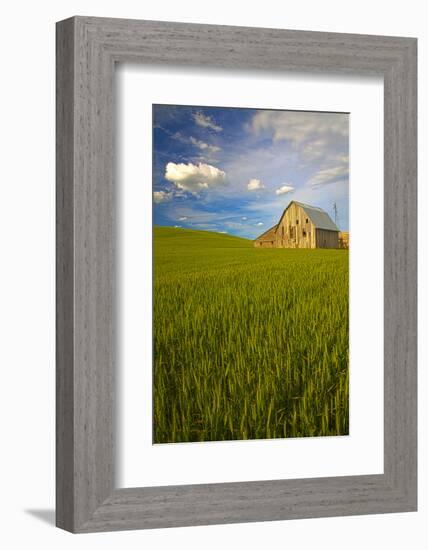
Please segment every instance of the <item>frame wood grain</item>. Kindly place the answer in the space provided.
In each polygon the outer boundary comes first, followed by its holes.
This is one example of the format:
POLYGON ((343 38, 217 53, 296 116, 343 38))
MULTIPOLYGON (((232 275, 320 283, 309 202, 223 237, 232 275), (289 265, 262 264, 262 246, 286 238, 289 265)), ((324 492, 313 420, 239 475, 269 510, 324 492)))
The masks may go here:
POLYGON ((85 532, 363 514, 414 511, 417 505, 416 276, 417 225, 416 188, 417 142, 416 39, 298 31, 80 17, 57 23, 57 472, 57 526, 73 532, 85 532), (128 62, 267 71, 332 72, 344 74, 376 74, 384 77, 384 185, 385 189, 384 280, 385 303, 384 324, 384 473, 380 475, 121 489, 114 487, 115 435, 114 431, 115 361, 115 215, 113 103, 114 68, 116 62, 128 62))

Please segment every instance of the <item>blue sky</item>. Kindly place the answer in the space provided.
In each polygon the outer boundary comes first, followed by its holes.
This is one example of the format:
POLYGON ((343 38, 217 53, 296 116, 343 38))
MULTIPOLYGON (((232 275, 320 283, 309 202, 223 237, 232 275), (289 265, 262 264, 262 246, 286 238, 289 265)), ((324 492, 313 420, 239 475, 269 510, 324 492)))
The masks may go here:
POLYGON ((155 225, 189 228, 227 233, 252 239, 276 223, 290 201, 295 200, 325 209, 334 220, 333 203, 338 205, 338 225, 341 230, 348 230, 349 204, 349 114, 187 106, 153 105, 153 200, 155 225))

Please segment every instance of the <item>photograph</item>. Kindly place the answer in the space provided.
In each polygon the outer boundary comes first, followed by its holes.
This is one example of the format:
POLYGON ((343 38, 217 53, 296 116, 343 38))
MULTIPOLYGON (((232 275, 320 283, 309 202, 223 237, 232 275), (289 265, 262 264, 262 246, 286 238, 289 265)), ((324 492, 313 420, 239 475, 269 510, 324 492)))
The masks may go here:
POLYGON ((155 104, 153 108, 153 444, 349 435, 349 113, 341 113, 155 104))

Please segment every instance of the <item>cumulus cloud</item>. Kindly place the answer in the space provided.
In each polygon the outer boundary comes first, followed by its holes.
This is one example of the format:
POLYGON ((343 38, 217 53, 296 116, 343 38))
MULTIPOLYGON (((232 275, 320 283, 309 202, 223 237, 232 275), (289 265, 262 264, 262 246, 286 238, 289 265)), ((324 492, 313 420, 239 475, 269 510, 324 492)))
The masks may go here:
POLYGON ((181 216, 183 217, 179 217, 178 220, 181 221, 186 221, 188 218, 185 216, 181 216))
POLYGON ((254 225, 258 226, 263 226, 264 225, 263 222, 259 222, 254 225))
POLYGON ((220 147, 203 142, 203 141, 190 136, 189 141, 192 144, 201 150, 210 153, 215 153, 220 151, 221 149, 220 147))
POLYGON ((247 189, 250 191, 259 190, 264 188, 264 186, 262 182, 259 179, 253 178, 251 179, 250 179, 247 185, 247 189))
POLYGON ((294 189, 294 187, 287 184, 284 184, 275 191, 276 195, 282 195, 293 191, 294 189))
POLYGON ((178 189, 196 194, 200 191, 214 188, 223 185, 227 183, 226 173, 218 168, 208 164, 200 163, 197 165, 190 163, 185 164, 181 163, 177 164, 170 161, 166 166, 165 178, 174 184, 178 189))
POLYGON ((241 219, 245 221, 247 220, 247 217, 245 216, 244 215, 241 219))
POLYGON ((158 204, 164 202, 170 201, 173 197, 173 193, 172 192, 160 191, 155 191, 153 194, 153 198, 154 202, 158 204))
POLYGON ((216 124, 212 117, 205 115, 200 111, 192 114, 194 120, 196 124, 204 128, 209 128, 215 131, 216 132, 221 132, 223 129, 220 125, 216 124))
POLYGON ((321 169, 314 175, 310 178, 309 183, 311 186, 316 187, 333 183, 343 180, 348 180, 349 170, 347 160, 341 164, 333 167, 321 169))

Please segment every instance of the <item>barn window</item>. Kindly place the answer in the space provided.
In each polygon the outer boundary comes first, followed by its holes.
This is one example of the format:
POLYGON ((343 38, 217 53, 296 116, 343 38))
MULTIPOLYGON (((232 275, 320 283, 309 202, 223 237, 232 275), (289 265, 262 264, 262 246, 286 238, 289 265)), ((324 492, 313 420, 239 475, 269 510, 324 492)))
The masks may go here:
POLYGON ((299 224, 299 220, 297 218, 296 223, 297 226, 299 224))
POLYGON ((302 233, 303 237, 306 237, 306 232, 304 229, 302 233))
POLYGON ((309 219, 307 217, 306 219, 306 223, 309 223, 309 219))

